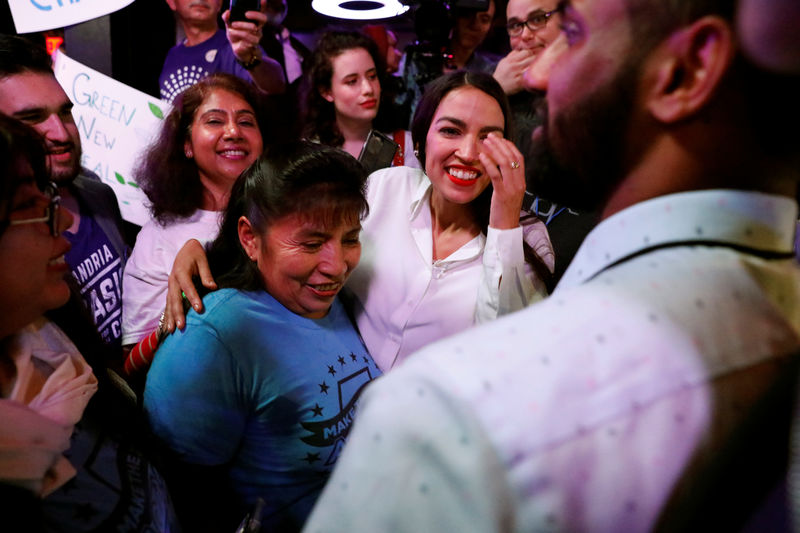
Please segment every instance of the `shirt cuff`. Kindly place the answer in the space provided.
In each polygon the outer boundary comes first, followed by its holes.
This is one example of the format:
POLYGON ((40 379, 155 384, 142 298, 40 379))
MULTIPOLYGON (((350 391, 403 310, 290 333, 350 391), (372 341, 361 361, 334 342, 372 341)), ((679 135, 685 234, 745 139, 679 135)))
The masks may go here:
POLYGON ((486 237, 486 242, 484 252, 484 265, 493 270, 498 269, 502 271, 503 266, 520 265, 524 264, 523 241, 523 231, 521 226, 510 229, 499 229, 488 227, 486 237))

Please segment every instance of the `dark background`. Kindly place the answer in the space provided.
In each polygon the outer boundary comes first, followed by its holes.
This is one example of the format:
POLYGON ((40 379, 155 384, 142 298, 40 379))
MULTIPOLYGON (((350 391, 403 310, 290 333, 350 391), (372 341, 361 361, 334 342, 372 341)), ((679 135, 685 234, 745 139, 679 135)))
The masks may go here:
MULTIPOLYGON (((64 42, 63 49, 70 57, 125 84, 154 96, 158 97, 158 78, 167 52, 177 41, 176 21, 165 0, 135 0, 132 4, 107 16, 63 29, 64 42)), ((283 23, 308 47, 312 49, 319 33, 328 29, 359 29, 371 21, 347 21, 318 15, 311 7, 311 0, 286 0, 289 5, 287 18, 283 23)), ((415 40, 412 9, 403 16, 373 22, 387 25, 397 34, 401 47, 415 40)), ((505 53, 509 44, 503 26, 505 17, 499 17, 493 32, 488 37, 484 47, 498 53, 505 53)), ((0 33, 16 33, 7 0, 0 0, 0 33)), ((496 0, 497 8, 503 14, 505 6, 505 0, 496 0)), ((34 39, 44 40, 43 34, 30 34, 34 39)), ((223 12, 229 2, 223 0, 223 12)))

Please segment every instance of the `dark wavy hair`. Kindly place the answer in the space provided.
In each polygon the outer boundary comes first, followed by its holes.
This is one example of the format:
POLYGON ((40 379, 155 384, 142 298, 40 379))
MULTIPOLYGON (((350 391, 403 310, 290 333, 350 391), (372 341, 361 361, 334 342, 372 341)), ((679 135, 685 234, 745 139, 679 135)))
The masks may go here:
MULTIPOLYGON (((349 31, 333 31, 324 33, 310 59, 310 66, 303 90, 304 94, 303 122, 304 120, 303 137, 311 139, 318 139, 322 144, 338 147, 344 145, 344 139, 336 124, 335 105, 323 98, 321 91, 330 90, 333 73, 333 59, 348 50, 361 48, 366 50, 374 61, 381 87, 384 87, 385 63, 374 41, 361 33, 349 31)), ((384 107, 382 90, 378 116, 384 107)))
POLYGON ((265 127, 261 96, 250 84, 233 75, 217 73, 202 79, 179 95, 164 122, 158 136, 145 152, 143 162, 134 173, 134 178, 151 202, 151 215, 164 227, 177 219, 190 216, 201 206, 203 189, 195 161, 186 157, 183 145, 191 133, 191 127, 196 111, 207 97, 215 90, 225 90, 241 96, 254 110, 260 131, 264 137, 265 127))
POLYGON ((298 214, 337 225, 341 220, 362 219, 369 213, 365 194, 366 172, 360 163, 342 150, 306 141, 300 141, 270 148, 239 177, 233 187, 218 237, 209 245, 208 256, 210 267, 219 286, 244 290, 264 290, 263 280, 256 263, 250 260, 240 243, 238 233, 238 220, 243 216, 247 218, 257 233, 263 234, 271 223, 287 215, 298 214))
POLYGON ((43 139, 33 128, 15 119, 0 113, 0 235, 7 229, 12 200, 17 188, 21 182, 20 171, 25 164, 30 165, 34 179, 38 187, 43 191, 49 178, 46 160, 46 151, 43 139))
MULTIPOLYGON (((440 77, 428 84, 415 112, 411 129, 413 145, 418 154, 418 158, 424 171, 426 162, 426 147, 427 135, 436 112, 441 102, 451 91, 464 87, 473 87, 483 92, 495 100, 500 107, 504 117, 503 132, 505 138, 512 140, 512 123, 510 107, 506 95, 497 81, 490 74, 460 70, 440 77)), ((474 200, 469 204, 474 218, 484 234, 487 233, 493 188, 490 182, 486 189, 474 200)), ((552 275, 547 267, 526 243, 522 243, 526 261, 544 282, 550 291, 552 288, 552 275)))

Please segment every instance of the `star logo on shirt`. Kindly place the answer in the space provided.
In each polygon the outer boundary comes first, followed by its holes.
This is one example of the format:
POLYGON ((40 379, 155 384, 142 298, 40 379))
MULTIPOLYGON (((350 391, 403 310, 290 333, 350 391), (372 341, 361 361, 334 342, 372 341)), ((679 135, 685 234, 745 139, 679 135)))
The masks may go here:
POLYGON ((315 406, 312 409, 314 416, 322 416, 322 414, 323 408, 316 403, 315 402, 315 406))
POLYGON ((329 387, 326 382, 321 383, 323 384, 319 384, 320 390, 320 392, 325 394, 327 395, 329 387))
POLYGON ((353 353, 351 351, 350 356, 351 360, 354 362, 358 361, 357 360, 357 356, 353 353))
POLYGON ((341 366, 343 366, 347 363, 346 362, 343 356, 340 355, 337 359, 341 366))
POLYGON ((332 375, 333 376, 335 376, 337 372, 336 372, 335 368, 331 365, 328 365, 328 373, 332 375))
POLYGON ((304 459, 307 463, 311 465, 315 462, 320 460, 320 453, 311 453, 309 452, 304 459))

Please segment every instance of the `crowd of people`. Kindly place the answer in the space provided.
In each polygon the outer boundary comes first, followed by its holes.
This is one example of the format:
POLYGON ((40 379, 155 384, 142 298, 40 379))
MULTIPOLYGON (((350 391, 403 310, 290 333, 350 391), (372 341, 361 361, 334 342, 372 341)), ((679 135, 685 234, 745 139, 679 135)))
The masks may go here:
POLYGON ((210 1, 167 0, 186 36, 166 57, 160 91, 173 105, 135 173, 153 218, 140 229, 122 220, 113 190, 81 166, 81 141, 68 97, 55 78, 48 53, 21 36, 0 35, 0 279, 4 312, 0 325, 0 508, 8 531, 307 531, 588 531, 792 531, 800 495, 796 393, 800 371, 800 270, 795 243, 798 223, 800 44, 800 10, 792 0, 512 0, 430 13, 445 17, 451 31, 399 52, 396 35, 385 26, 324 33, 309 50, 284 25, 286 0, 266 0, 240 18, 210 1), (496 58, 479 48, 491 26, 505 25, 511 52, 496 58), (366 162, 375 141, 390 146, 389 156, 366 162), (125 357, 149 355, 132 373, 125 357))

